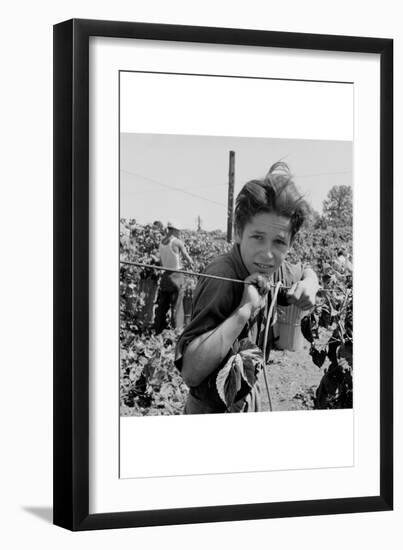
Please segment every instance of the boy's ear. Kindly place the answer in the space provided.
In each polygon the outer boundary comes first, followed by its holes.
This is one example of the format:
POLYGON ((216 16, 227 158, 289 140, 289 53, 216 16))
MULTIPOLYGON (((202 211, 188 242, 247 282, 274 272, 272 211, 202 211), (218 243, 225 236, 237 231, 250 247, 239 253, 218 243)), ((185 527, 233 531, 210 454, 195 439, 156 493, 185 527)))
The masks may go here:
POLYGON ((239 232, 237 228, 234 228, 234 235, 235 243, 240 244, 242 235, 239 232))

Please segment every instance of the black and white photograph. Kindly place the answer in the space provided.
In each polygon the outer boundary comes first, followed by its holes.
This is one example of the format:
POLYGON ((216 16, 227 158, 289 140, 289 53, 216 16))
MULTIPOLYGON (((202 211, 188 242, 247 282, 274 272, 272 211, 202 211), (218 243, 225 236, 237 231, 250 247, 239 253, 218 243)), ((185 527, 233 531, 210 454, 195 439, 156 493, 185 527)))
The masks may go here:
POLYGON ((56 323, 57 358, 64 370, 55 372, 57 425, 72 438, 56 437, 57 455, 74 458, 55 461, 59 511, 77 510, 77 518, 63 517, 59 523, 84 528, 210 521, 388 509, 390 505, 391 413, 391 256, 388 241, 391 231, 390 125, 387 97, 391 82, 385 75, 391 56, 390 42, 270 33, 123 23, 74 21, 58 27, 59 54, 74 64, 72 97, 64 87, 66 74, 59 66, 56 84, 64 121, 57 119, 56 173, 63 183, 56 195, 58 303, 63 322, 56 323), (61 468, 72 466, 82 507, 65 505, 62 496, 71 487, 61 468), (72 183, 63 169, 73 160, 72 183), (71 140, 63 132, 62 121, 70 130, 71 140), (69 51, 66 36, 78 46, 69 51), (63 288, 70 287, 72 303, 63 288))
POLYGON ((143 134, 120 131, 120 416, 146 416, 339 409, 351 409, 353 404, 353 140, 326 140, 195 135, 143 134))

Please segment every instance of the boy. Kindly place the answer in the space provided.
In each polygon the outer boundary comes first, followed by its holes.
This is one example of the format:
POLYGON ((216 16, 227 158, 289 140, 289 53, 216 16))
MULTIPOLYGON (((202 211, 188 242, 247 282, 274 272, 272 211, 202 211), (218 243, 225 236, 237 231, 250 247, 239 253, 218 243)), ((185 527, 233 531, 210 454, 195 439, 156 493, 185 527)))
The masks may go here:
POLYGON ((244 284, 200 278, 194 293, 192 319, 178 341, 175 362, 190 390, 184 414, 231 412, 248 412, 261 410, 260 391, 257 375, 254 383, 244 383, 230 407, 224 402, 217 389, 217 376, 222 368, 239 349, 240 343, 247 341, 262 348, 266 312, 265 307, 267 282, 281 280, 287 286, 291 286, 286 302, 306 310, 313 307, 318 286, 317 276, 309 267, 293 266, 284 260, 294 238, 308 215, 308 206, 297 190, 287 167, 284 163, 275 163, 264 180, 251 180, 243 188, 236 199, 235 218, 235 244, 231 251, 215 259, 206 269, 206 273, 230 278, 241 279, 252 284, 244 284))

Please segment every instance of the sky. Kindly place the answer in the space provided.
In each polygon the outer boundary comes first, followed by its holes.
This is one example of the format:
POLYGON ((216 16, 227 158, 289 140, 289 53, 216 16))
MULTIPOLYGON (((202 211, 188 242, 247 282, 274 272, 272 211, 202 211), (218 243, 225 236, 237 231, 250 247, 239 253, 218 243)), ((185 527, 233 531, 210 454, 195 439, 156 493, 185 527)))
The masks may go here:
POLYGON ((235 151, 235 197, 244 183, 251 179, 263 177, 275 161, 282 160, 288 164, 293 174, 296 185, 315 210, 321 213, 323 202, 333 185, 352 185, 352 163, 353 143, 349 141, 339 141, 211 136, 120 133, 120 218, 135 218, 138 223, 144 224, 159 220, 165 224, 172 219, 185 229, 196 229, 198 216, 200 216, 203 230, 221 229, 226 231, 229 157, 230 150, 235 151))

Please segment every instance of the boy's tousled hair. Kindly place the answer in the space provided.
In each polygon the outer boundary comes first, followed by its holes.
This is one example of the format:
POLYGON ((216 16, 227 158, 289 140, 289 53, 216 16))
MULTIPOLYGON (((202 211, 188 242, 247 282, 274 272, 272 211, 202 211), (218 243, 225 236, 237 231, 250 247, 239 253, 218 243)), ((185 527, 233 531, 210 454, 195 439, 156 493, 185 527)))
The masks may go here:
POLYGON ((236 198, 235 215, 235 229, 238 234, 242 235, 245 225, 256 215, 264 212, 269 213, 273 212, 279 215, 290 219, 291 223, 291 239, 293 239, 303 224, 307 219, 310 211, 309 206, 297 189, 291 173, 287 164, 280 161, 272 165, 266 176, 262 179, 255 179, 250 181, 245 184, 236 198))

